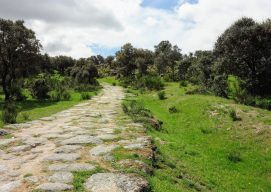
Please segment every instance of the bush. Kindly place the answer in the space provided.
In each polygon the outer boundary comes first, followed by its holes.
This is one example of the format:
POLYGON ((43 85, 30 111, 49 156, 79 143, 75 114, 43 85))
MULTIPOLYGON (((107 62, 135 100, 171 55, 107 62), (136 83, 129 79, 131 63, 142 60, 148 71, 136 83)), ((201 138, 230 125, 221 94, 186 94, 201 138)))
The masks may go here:
POLYGON ((112 85, 115 86, 116 86, 116 82, 113 82, 112 85))
POLYGON ((258 107, 266 109, 271 110, 271 99, 261 98, 256 98, 255 101, 255 105, 258 107))
POLYGON ((169 112, 172 113, 177 113, 178 111, 178 109, 174 106, 173 106, 169 108, 169 112))
POLYGON ((84 84, 80 84, 74 87, 75 91, 80 92, 89 92, 96 91, 98 90, 100 86, 94 85, 84 84))
POLYGON ((13 101, 9 101, 5 103, 4 106, 2 114, 2 119, 4 123, 12 123, 10 124, 16 123, 16 120, 18 113, 16 105, 13 101))
POLYGON ((164 88, 164 83, 163 83, 161 78, 157 76, 146 76, 142 78, 144 86, 145 87, 150 90, 160 90, 164 88))
POLYGON ((234 151, 232 152, 230 152, 228 156, 228 159, 233 162, 236 163, 241 162, 242 161, 240 152, 234 151))
POLYGON ((49 98, 49 94, 48 96, 50 89, 48 83, 45 78, 37 78, 39 79, 35 79, 31 82, 30 89, 31 93, 33 97, 39 100, 43 100, 49 98))
POLYGON ((89 93, 85 92, 81 92, 81 100, 87 100, 91 99, 91 95, 89 93))
POLYGON ((187 87, 188 86, 188 82, 184 80, 180 82, 180 87, 187 87))
POLYGON ((166 98, 166 96, 165 91, 162 91, 157 93, 158 94, 158 98, 161 100, 165 100, 166 98))
POLYGON ((30 114, 27 112, 22 112, 21 114, 22 118, 26 121, 30 120, 30 114))
POLYGON ((200 87, 198 87, 191 90, 188 90, 185 94, 189 95, 200 94, 206 94, 204 95, 209 94, 210 94, 206 88, 200 87))
POLYGON ((236 112, 233 108, 232 110, 230 110, 229 114, 230 118, 234 121, 240 121, 241 119, 241 118, 237 116, 236 112))

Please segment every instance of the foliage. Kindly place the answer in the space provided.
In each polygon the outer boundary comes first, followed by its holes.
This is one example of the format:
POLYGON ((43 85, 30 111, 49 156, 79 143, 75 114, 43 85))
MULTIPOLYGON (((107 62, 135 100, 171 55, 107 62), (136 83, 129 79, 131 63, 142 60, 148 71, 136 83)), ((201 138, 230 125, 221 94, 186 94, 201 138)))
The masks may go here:
POLYGON ((165 91, 161 91, 157 93, 159 99, 161 100, 165 100, 166 99, 166 95, 165 91))
POLYGON ((271 78, 270 80, 271 72, 271 64, 270 66, 271 58, 270 54, 271 46, 271 21, 269 20, 262 23, 256 23, 253 19, 247 18, 243 18, 237 21, 224 32, 218 39, 215 45, 214 52, 219 61, 216 70, 221 74, 229 75, 233 75, 237 77, 244 82, 244 88, 249 94, 253 95, 262 95, 271 94, 271 78))
POLYGON ((38 40, 36 39, 35 34, 32 30, 26 28, 23 21, 15 21, 0 19, 0 69, 1 81, 5 95, 5 99, 8 100, 12 99, 13 96, 12 87, 14 87, 17 82, 16 80, 20 78, 24 77, 32 73, 35 68, 33 64, 36 60, 38 52, 39 53, 41 46, 38 40))
POLYGON ((49 98, 49 94, 48 96, 50 89, 49 84, 45 74, 39 74, 36 78, 31 81, 30 88, 32 96, 37 99, 40 100, 48 99, 49 98))
POLYGON ((80 92, 81 96, 82 101, 83 100, 87 100, 91 99, 91 95, 87 92, 80 92))
POLYGON ((13 101, 9 101, 5 103, 3 109, 2 115, 2 119, 4 123, 16 123, 16 119, 18 114, 18 111, 16 105, 13 101))
POLYGON ((170 109, 168 109, 170 113, 177 113, 179 110, 174 106, 170 107, 168 108, 170 109))

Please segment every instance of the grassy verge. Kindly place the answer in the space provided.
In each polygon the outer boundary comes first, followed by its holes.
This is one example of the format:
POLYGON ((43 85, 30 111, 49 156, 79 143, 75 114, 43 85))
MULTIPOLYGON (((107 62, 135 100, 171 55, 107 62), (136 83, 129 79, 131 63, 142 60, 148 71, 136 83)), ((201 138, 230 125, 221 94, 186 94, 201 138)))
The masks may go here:
POLYGON ((115 79, 115 77, 106 77, 98 79, 98 82, 101 83, 107 83, 111 85, 118 85, 119 84, 118 80, 115 79))
MULTIPOLYGON (((19 113, 17 118, 17 122, 20 123, 32 120, 39 119, 39 118, 49 116, 56 113, 69 108, 81 102, 82 102, 81 93, 72 91, 71 93, 71 97, 69 101, 62 101, 56 102, 48 100, 46 101, 40 101, 32 99, 27 99, 26 101, 16 102, 16 105, 18 108, 19 113)), ((0 102, 0 113, 2 113, 4 103, 3 98, 0 102)), ((93 96, 97 94, 97 92, 93 91, 94 92, 89 92, 88 91, 89 95, 93 96)), ((0 117, 0 127, 3 127, 4 123, 0 117)))
POLYGON ((163 122, 163 129, 159 131, 149 128, 148 133, 155 139, 155 143, 158 148, 156 167, 154 174, 150 179, 153 190, 157 192, 172 191, 267 191, 271 191, 271 142, 270 138, 271 116, 271 112, 266 110, 235 104, 232 101, 217 97, 200 95, 185 95, 186 88, 180 88, 178 83, 169 83, 165 88, 166 99, 162 100, 159 99, 156 92, 150 92, 142 94, 138 93, 136 99, 152 112, 155 117, 163 122))

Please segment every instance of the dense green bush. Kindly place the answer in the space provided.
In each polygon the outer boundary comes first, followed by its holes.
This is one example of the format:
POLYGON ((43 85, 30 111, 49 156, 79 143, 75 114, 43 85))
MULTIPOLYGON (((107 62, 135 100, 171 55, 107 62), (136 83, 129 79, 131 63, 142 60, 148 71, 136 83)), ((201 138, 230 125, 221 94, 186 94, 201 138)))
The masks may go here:
POLYGON ((157 93, 159 99, 161 100, 165 100, 166 99, 166 95, 165 91, 161 91, 157 93))
POLYGON ((91 95, 87 92, 83 92, 79 93, 81 94, 81 99, 83 100, 87 100, 91 99, 91 95))
POLYGON ((31 93, 33 97, 39 100, 43 100, 49 98, 49 94, 50 88, 47 79, 46 80, 45 75, 39 75, 38 78, 34 79, 29 83, 31 83, 30 88, 31 93))
POLYGON ((266 109, 271 110, 271 99, 269 98, 262 98, 256 97, 255 100, 255 105, 258 107, 266 109))
POLYGON ((99 85, 95 85, 83 84, 79 84, 74 87, 75 91, 80 92, 86 92, 97 91, 100 87, 99 85))
POLYGON ((149 75, 144 77, 140 79, 139 78, 138 85, 139 83, 139 87, 144 87, 150 90, 160 90, 164 88, 164 84, 162 80, 159 76, 149 76, 149 75))
POLYGON ((4 123, 16 123, 16 117, 17 119, 18 112, 15 102, 11 101, 7 101, 4 105, 4 106, 2 114, 2 119, 4 123))
POLYGON ((169 112, 172 113, 178 113, 178 109, 174 106, 173 106, 169 108, 169 112))

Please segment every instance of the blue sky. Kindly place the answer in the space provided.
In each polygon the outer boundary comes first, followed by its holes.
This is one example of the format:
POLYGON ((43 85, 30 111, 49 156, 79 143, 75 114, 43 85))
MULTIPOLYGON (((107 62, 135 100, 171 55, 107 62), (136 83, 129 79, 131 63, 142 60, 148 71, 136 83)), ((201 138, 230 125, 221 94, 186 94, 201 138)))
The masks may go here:
POLYGON ((94 52, 92 53, 103 55, 101 56, 105 57, 112 55, 116 55, 114 54, 121 48, 119 47, 110 47, 102 46, 98 44, 92 44, 88 47, 94 52))
POLYGON ((141 5, 141 6, 146 7, 150 7, 154 8, 161 9, 171 10, 178 5, 179 2, 188 2, 192 4, 196 3, 199 1, 197 0, 144 0, 142 4, 141 5))

